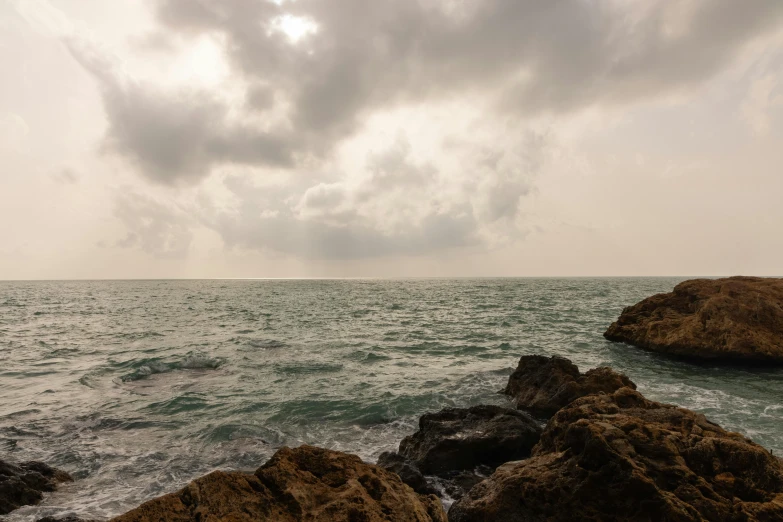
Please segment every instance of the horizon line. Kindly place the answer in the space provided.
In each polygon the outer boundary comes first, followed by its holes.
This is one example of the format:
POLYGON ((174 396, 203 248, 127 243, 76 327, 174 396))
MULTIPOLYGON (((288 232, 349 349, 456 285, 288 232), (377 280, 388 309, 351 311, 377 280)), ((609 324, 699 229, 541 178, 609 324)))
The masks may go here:
POLYGON ((51 278, 29 279, 0 279, 1 283, 10 282, 84 282, 139 281, 279 281, 334 280, 415 280, 438 279, 446 280, 451 279, 627 279, 650 278, 686 278, 690 279, 704 278, 750 277, 773 278, 783 277, 779 275, 743 275, 737 274, 729 275, 721 274, 705 275, 700 275, 561 275, 498 276, 348 276, 320 277, 316 276, 294 277, 210 277, 198 278, 176 277, 144 278, 51 278))

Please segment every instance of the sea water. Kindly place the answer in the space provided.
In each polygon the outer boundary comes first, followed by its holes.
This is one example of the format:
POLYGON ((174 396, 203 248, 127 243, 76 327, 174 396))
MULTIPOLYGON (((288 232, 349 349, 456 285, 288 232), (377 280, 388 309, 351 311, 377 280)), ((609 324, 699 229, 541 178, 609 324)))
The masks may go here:
POLYGON ((692 408, 728 429, 739 431, 778 454, 783 454, 783 370, 688 364, 603 339, 602 333, 624 308, 654 293, 669 291, 683 278, 580 279, 257 280, 20 282, 0 282, 0 458, 14 461, 41 460, 72 473, 76 481, 47 496, 40 506, 22 508, 6 518, 14 522, 70 512, 86 517, 109 518, 156 496, 176 490, 191 480, 215 469, 254 470, 279 448, 307 443, 354 453, 371 462, 415 430, 418 417, 425 412, 480 403, 509 404, 499 391, 523 354, 563 355, 584 370, 606 364, 627 374, 648 398, 692 408))

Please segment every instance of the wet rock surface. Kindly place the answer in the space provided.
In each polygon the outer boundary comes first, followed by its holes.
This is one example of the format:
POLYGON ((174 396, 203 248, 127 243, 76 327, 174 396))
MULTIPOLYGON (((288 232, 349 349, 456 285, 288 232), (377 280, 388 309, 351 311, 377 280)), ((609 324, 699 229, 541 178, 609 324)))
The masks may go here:
POLYGON ((193 481, 181 491, 152 500, 125 514, 115 518, 114 522, 185 521, 211 522, 224 521, 320 521, 351 522, 360 521, 445 522, 446 516, 438 497, 420 495, 404 484, 396 474, 363 462, 355 456, 310 446, 302 446, 295 449, 283 448, 253 474, 217 471, 193 481))
POLYGON ((783 463, 764 448, 736 433, 728 432, 693 411, 648 400, 631 388, 623 388, 611 394, 592 395, 578 399, 560 411, 549 421, 530 459, 501 465, 490 478, 474 487, 451 507, 448 518, 451 522, 553 520, 631 521, 783 521, 783 463))
POLYGON ((677 285, 671 293, 657 294, 623 310, 618 320, 609 327, 603 336, 612 341, 623 342, 660 353, 693 359, 726 361, 731 362, 783 364, 783 279, 744 277, 732 277, 712 280, 700 279, 686 281, 677 285))
POLYGON ((522 356, 517 367, 510 377, 504 393, 513 399, 517 408, 527 411, 540 418, 549 418, 562 408, 578 398, 592 394, 603 393, 611 393, 623 387, 637 388, 635 384, 625 376, 607 367, 595 368, 582 374, 576 365, 566 358, 556 356, 548 357, 538 355, 522 356))
POLYGON ((438 494, 438 490, 432 486, 418 468, 404 457, 398 453, 394 452, 384 452, 378 458, 377 465, 392 472, 397 474, 405 484, 409 485, 415 492, 422 494, 438 494))
POLYGON ((36 461, 14 464, 0 459, 0 514, 6 514, 20 507, 39 503, 43 498, 43 493, 54 491, 59 483, 72 481, 71 477, 65 472, 36 461))
POLYGON ((528 457, 533 447, 539 440, 541 429, 540 424, 527 414, 512 409, 489 405, 481 405, 468 408, 450 408, 434 413, 425 414, 419 419, 419 431, 401 440, 399 453, 418 467, 423 473, 435 475, 450 471, 472 469, 480 465, 494 467, 504 462, 528 457))
POLYGON ((512 409, 488 405, 482 405, 469 408, 450 408, 434 413, 425 414, 420 418, 418 431, 402 440, 398 453, 388 453, 381 455, 378 464, 399 474, 408 485, 421 492, 437 490, 432 484, 427 482, 423 475, 440 477, 439 483, 452 498, 458 498, 474 485, 482 480, 499 465, 510 460, 527 458, 540 437, 541 427, 530 415, 512 409))

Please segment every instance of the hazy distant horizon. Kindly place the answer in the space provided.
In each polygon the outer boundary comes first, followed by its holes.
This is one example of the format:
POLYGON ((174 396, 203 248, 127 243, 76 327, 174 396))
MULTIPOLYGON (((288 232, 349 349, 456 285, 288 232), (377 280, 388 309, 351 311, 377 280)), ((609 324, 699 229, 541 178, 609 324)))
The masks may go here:
POLYGON ((372 2, 349 0, 9 0, 0 4, 0 207, 0 279, 196 279, 220 277, 625 276, 651 274, 768 274, 778 272, 783 253, 783 175, 783 3, 778 0, 562 1, 455 0, 372 2))
MULTIPOLYGON (((180 278, 119 278, 83 279, 0 279, 1 283, 10 282, 118 282, 127 281, 131 282, 148 281, 295 281, 310 281, 372 280, 381 281, 443 279, 443 280, 516 279, 655 279, 714 279, 738 276, 748 276, 744 274, 732 274, 730 275, 619 275, 615 276, 605 275, 540 276, 497 276, 493 275, 483 276, 356 276, 330 277, 230 277, 180 278)), ((747 277, 773 278, 781 278, 781 275, 751 275, 747 277)))

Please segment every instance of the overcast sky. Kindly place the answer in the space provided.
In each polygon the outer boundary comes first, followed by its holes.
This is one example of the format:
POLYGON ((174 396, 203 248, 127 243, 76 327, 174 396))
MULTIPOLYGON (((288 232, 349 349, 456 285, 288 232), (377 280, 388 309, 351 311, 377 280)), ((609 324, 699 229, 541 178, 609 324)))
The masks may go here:
POLYGON ((543 276, 783 274, 783 0, 0 0, 0 279, 222 277, 543 276))

